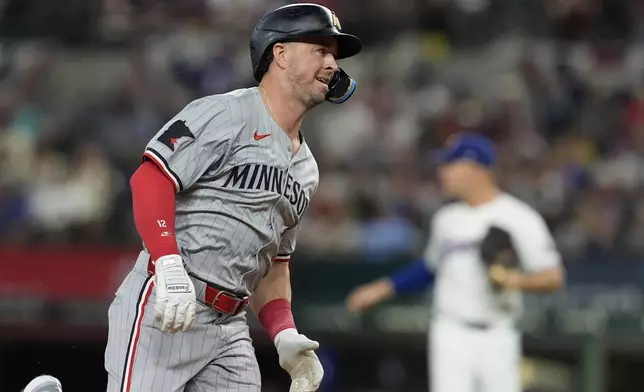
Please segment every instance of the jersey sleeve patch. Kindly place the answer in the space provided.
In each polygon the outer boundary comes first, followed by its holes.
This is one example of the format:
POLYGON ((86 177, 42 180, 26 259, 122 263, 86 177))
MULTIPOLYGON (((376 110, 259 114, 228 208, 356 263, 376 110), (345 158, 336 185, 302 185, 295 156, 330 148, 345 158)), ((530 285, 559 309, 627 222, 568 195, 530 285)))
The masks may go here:
POLYGON ((164 131, 158 136, 157 140, 164 145, 174 152, 175 150, 175 146, 181 138, 186 138, 195 139, 194 135, 186 125, 186 121, 182 120, 176 120, 164 131))
POLYGON ((237 128, 231 126, 231 116, 228 101, 219 101, 202 98, 192 101, 171 119, 153 136, 144 149, 143 159, 153 161, 171 181, 174 185, 177 192, 185 191, 198 181, 203 174, 217 162, 221 164, 236 134, 237 128))

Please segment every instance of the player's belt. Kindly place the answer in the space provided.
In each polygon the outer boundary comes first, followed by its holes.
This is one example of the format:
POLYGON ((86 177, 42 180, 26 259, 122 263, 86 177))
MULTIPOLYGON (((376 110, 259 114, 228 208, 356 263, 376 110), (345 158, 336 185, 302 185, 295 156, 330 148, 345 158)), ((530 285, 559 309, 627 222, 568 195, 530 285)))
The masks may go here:
MULTIPOLYGON (((241 298, 233 294, 219 289, 212 286, 207 283, 200 280, 205 286, 204 295, 204 302, 213 309, 218 312, 230 315, 236 315, 243 311, 249 303, 250 298, 248 296, 241 298)), ((151 258, 148 260, 148 272, 151 276, 155 274, 155 268, 151 258)))
POLYGON ((476 330, 485 331, 490 329, 494 327, 494 323, 485 321, 477 321, 469 320, 453 315, 442 312, 440 317, 457 323, 467 328, 476 330))
POLYGON ((461 323, 467 327, 472 329, 481 330, 486 330, 491 329, 492 325, 491 323, 483 322, 477 322, 471 321, 461 320, 461 323))

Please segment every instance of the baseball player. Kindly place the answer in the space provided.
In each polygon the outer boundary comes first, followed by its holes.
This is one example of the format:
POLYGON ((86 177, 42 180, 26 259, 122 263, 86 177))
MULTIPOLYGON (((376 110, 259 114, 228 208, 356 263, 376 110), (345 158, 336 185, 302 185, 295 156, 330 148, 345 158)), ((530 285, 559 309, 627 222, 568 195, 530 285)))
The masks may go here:
POLYGON ((319 345, 297 331, 291 310, 291 289, 288 263, 296 245, 298 225, 318 187, 318 166, 300 130, 305 112, 326 101, 342 103, 355 91, 355 83, 335 61, 358 54, 363 44, 356 36, 342 33, 337 16, 324 6, 304 3, 281 7, 263 17, 254 28, 249 46, 254 75, 260 86, 194 100, 171 119, 151 140, 143 153, 143 161, 131 179, 134 219, 144 247, 133 268, 119 288, 109 309, 109 333, 105 356, 109 392, 260 391, 260 375, 246 320, 247 304, 252 309, 276 346, 280 365, 292 376, 291 391, 317 391, 324 373, 315 352, 319 345))
POLYGON ((435 279, 433 312, 429 333, 430 355, 431 392, 516 392, 521 390, 520 376, 521 336, 517 328, 521 307, 520 291, 548 292, 559 289, 564 281, 564 271, 552 237, 542 217, 528 205, 499 189, 490 170, 496 158, 492 142, 480 135, 464 133, 440 154, 439 176, 444 190, 459 201, 444 206, 433 215, 429 240, 422 258, 399 272, 358 288, 348 296, 347 305, 351 312, 362 311, 396 295, 410 294, 424 289, 435 279))

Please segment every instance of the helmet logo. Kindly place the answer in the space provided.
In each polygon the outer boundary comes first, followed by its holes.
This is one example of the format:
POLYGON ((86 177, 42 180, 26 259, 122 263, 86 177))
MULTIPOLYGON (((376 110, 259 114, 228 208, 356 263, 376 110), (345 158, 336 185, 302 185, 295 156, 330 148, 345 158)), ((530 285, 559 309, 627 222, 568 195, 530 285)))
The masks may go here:
POLYGON ((332 12, 332 23, 335 28, 339 31, 342 29, 341 26, 340 22, 338 18, 334 12, 332 12))

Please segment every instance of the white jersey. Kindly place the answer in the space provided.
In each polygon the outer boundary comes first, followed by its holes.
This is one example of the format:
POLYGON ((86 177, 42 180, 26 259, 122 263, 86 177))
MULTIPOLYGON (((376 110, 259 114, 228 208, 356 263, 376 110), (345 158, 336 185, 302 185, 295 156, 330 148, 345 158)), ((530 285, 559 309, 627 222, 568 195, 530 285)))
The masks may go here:
POLYGON ((486 323, 515 322, 519 317, 522 310, 520 291, 496 293, 491 288, 485 267, 480 257, 480 244, 492 224, 508 231, 512 238, 521 267, 525 272, 532 273, 561 265, 561 258, 556 248, 555 243, 542 217, 533 208, 511 195, 503 193, 492 201, 480 206, 474 207, 462 202, 446 205, 434 214, 432 221, 431 235, 423 257, 437 276, 434 288, 434 312, 437 317, 445 317, 472 323, 486 323))

